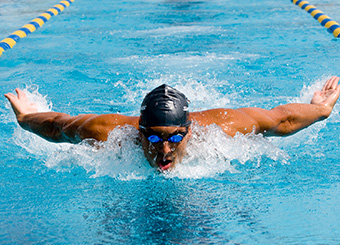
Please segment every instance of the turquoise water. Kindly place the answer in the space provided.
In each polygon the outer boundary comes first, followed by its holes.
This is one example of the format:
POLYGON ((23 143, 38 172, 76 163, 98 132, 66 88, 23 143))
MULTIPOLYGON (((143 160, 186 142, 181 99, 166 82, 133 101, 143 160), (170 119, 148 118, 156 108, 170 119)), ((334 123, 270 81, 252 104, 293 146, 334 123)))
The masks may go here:
MULTIPOLYGON (((85 145, 53 144, 24 131, 18 125, 4 96, 0 108, 0 120, 2 159, 0 166, 0 244, 102 244, 106 243, 153 244, 339 244, 340 183, 339 144, 339 103, 330 117, 293 136, 282 138, 265 138, 260 135, 228 137, 212 125, 207 132, 195 125, 195 143, 188 144, 189 154, 175 171, 165 175, 159 174, 149 167, 139 147, 132 142, 137 132, 129 127, 113 131, 108 141, 98 150, 85 145), (117 147, 117 141, 124 147, 117 147)), ((247 1, 103 1, 77 0, 62 13, 50 19, 44 26, 20 41, 13 49, 6 51, 0 59, 1 94, 13 91, 15 87, 25 89, 42 111, 60 111, 75 115, 81 113, 120 113, 137 116, 142 98, 155 86, 166 83, 184 92, 190 100, 191 111, 220 107, 234 108, 252 106, 267 108, 290 102, 309 102, 312 95, 328 77, 339 74, 339 41, 307 13, 288 1, 261 0, 247 1)), ((3 39, 58 2, 52 1, 18 0, 0 2, 0 33, 3 39)), ((340 2, 321 0, 310 2, 339 23, 340 2)))

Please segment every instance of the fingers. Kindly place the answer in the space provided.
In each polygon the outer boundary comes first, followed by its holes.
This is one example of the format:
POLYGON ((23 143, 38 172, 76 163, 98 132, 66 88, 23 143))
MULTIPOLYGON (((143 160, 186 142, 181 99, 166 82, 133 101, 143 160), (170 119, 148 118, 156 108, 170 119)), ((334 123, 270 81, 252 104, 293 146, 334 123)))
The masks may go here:
POLYGON ((335 76, 332 77, 328 80, 326 82, 323 87, 322 91, 330 90, 334 89, 333 90, 337 89, 337 86, 339 81, 339 77, 335 76))
POLYGON ((12 93, 8 93, 4 95, 8 100, 12 101, 16 99, 23 101, 27 101, 28 99, 26 95, 23 91, 18 88, 15 89, 15 90, 17 94, 18 95, 16 95, 12 93))
POLYGON ((330 79, 329 84, 328 90, 329 89, 336 89, 339 79, 338 77, 334 76, 330 79))
POLYGON ((3 95, 8 99, 12 96, 14 95, 12 93, 8 93, 3 95))
POLYGON ((337 84, 336 90, 339 94, 340 92, 340 83, 338 86, 337 84))
POLYGON ((322 91, 324 91, 328 90, 330 85, 328 84, 330 84, 332 79, 333 79, 333 77, 329 79, 325 82, 325 83, 323 87, 322 91))
POLYGON ((18 96, 18 99, 21 100, 27 100, 27 96, 26 95, 23 91, 18 88, 15 89, 15 90, 18 96))
POLYGON ((10 102, 17 98, 17 96, 11 93, 8 93, 4 95, 10 102))
POLYGON ((334 81, 333 79, 332 89, 337 89, 339 80, 339 77, 333 77, 334 81))

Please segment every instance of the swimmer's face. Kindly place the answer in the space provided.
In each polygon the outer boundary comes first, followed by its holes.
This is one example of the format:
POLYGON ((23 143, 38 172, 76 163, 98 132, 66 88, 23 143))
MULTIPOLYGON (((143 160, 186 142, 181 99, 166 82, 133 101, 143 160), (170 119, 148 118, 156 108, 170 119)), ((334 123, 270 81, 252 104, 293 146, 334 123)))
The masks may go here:
POLYGON ((151 166, 155 167, 162 171, 166 170, 170 170, 175 167, 176 164, 182 160, 186 153, 186 149, 187 143, 191 135, 191 127, 183 127, 163 126, 147 127, 143 130, 140 130, 141 140, 144 153, 151 166), (167 140, 172 136, 177 135, 185 135, 181 141, 176 143, 167 140), (156 143, 150 142, 147 137, 150 135, 156 135, 163 140, 156 143))

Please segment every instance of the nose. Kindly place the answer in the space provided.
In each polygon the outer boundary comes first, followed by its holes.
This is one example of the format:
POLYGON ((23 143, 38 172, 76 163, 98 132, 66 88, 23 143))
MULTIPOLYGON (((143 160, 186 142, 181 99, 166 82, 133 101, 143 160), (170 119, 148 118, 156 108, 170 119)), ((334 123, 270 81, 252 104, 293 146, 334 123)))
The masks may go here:
POLYGON ((160 148, 159 151, 161 152, 165 155, 171 152, 171 149, 168 141, 162 141, 159 147, 160 148))

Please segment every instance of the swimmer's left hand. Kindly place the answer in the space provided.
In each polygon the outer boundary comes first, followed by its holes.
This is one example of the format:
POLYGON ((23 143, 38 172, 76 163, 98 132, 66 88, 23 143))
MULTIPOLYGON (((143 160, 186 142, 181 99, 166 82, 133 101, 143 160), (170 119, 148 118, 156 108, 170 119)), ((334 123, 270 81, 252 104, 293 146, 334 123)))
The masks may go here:
POLYGON ((37 105, 34 103, 30 102, 25 93, 21 90, 17 88, 16 90, 17 96, 11 93, 8 93, 4 95, 9 101, 10 102, 15 114, 18 119, 23 116, 27 114, 34 113, 38 112, 37 105))
POLYGON ((316 91, 311 101, 311 104, 323 105, 331 109, 332 110, 339 97, 340 91, 340 85, 338 85, 339 79, 339 78, 340 77, 334 76, 333 77, 326 81, 321 91, 316 91))

